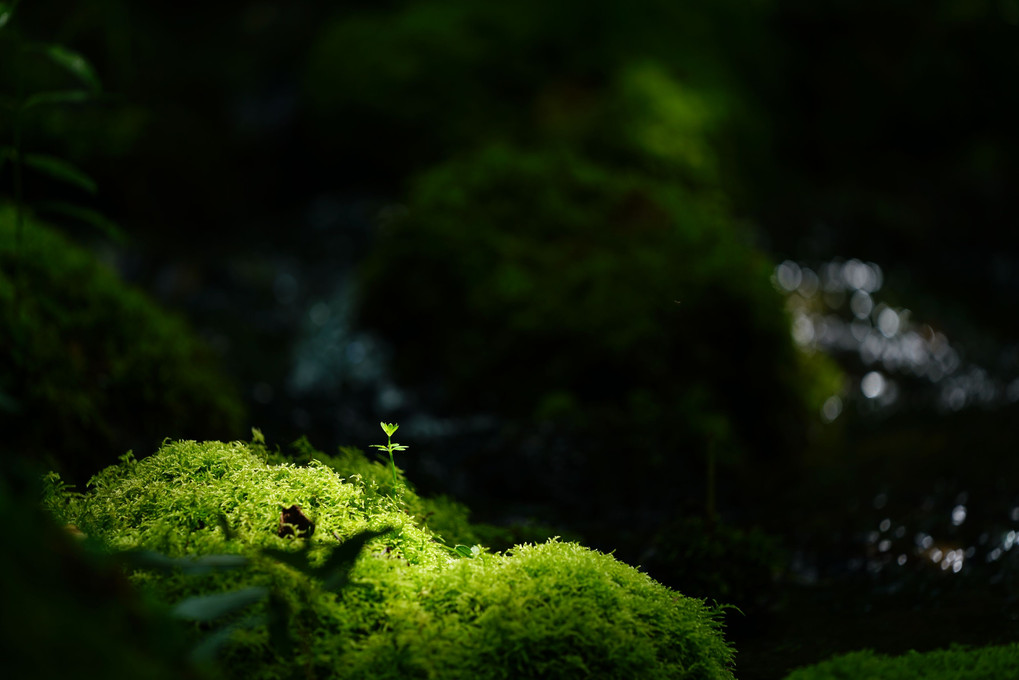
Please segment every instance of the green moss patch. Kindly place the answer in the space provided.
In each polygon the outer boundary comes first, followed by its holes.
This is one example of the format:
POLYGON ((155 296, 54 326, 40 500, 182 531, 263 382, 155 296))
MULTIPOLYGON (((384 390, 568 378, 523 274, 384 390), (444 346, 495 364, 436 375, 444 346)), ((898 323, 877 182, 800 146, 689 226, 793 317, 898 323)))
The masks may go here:
MULTIPOLYGON (((242 610, 214 622, 234 625, 230 643, 221 648, 222 672, 230 678, 287 678, 299 670, 303 677, 372 678, 731 678, 732 651, 721 634, 718 610, 671 590, 611 556, 557 540, 494 554, 482 549, 465 558, 453 550, 397 497, 377 492, 377 484, 356 473, 345 478, 323 462, 271 464, 259 444, 167 442, 157 453, 138 462, 129 457, 93 477, 87 495, 73 494, 53 484, 45 502, 62 522, 73 523, 92 539, 119 550, 142 549, 175 558, 233 554, 247 559, 246 568, 166 571, 136 567, 130 578, 148 594, 168 603, 219 593, 273 593, 242 610), (346 539, 366 529, 386 532, 367 543, 350 572, 347 587, 334 591, 290 566, 303 554, 312 565, 323 565, 346 539), (279 535, 282 512, 296 504, 315 526, 310 539, 279 535), (292 649, 274 645, 272 625, 282 610, 292 649)), ((195 623, 195 644, 207 639, 215 625, 195 623)))
POLYGON ((798 669, 787 676, 786 680, 843 680, 860 679, 889 680, 993 680, 1014 677, 1019 664, 1019 644, 969 649, 960 647, 921 653, 913 651, 901 656, 889 657, 866 650, 845 654, 809 667, 798 669))

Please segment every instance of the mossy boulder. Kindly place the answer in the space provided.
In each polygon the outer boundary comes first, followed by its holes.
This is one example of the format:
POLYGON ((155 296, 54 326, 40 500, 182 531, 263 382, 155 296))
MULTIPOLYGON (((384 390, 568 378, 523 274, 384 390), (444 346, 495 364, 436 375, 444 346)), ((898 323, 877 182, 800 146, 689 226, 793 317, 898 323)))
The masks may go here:
POLYGON ((867 650, 841 655, 815 665, 795 670, 787 676, 785 680, 832 680, 873 678, 883 680, 996 680, 1003 678, 1014 677, 1019 664, 1019 643, 978 648, 955 646, 948 649, 920 653, 915 651, 899 656, 887 656, 867 650))
MULTIPOLYGON (((669 589, 610 556, 574 544, 551 541, 495 554, 477 548, 465 558, 407 512, 399 497, 371 492, 360 475, 343 478, 325 464, 267 464, 264 449, 256 444, 182 441, 165 443, 157 453, 137 462, 130 458, 95 475, 87 495, 74 495, 53 486, 45 504, 63 522, 73 523, 88 536, 115 550, 143 549, 176 558, 218 554, 237 555, 249 559, 249 567, 198 575, 137 569, 130 577, 143 591, 171 604, 190 597, 262 587, 286 604, 285 628, 296 642, 289 657, 274 646, 267 624, 244 625, 240 614, 231 644, 223 650, 222 674, 231 678, 278 678, 299 670, 307 678, 523 678, 731 678, 732 651, 721 634, 718 609, 669 589), (349 586, 334 592, 286 565, 293 559, 270 559, 273 550, 321 565, 342 542, 367 528, 386 532, 367 544, 349 574, 349 586), (281 509, 297 504, 316 527, 310 539, 280 536, 281 509)), ((271 598, 252 604, 252 611, 272 619, 271 598)), ((208 636, 208 626, 195 628, 196 640, 208 636)))
POLYGON ((152 450, 166 435, 227 438, 241 435, 245 411, 236 389, 218 365, 217 357, 180 318, 164 310, 139 290, 128 285, 91 253, 41 222, 30 218, 24 225, 22 239, 15 238, 15 209, 0 205, 0 327, 0 387, 5 456, 40 461, 82 481, 95 470, 112 462, 127 449, 152 450))
POLYGON ((528 433, 557 428, 576 437, 571 445, 582 461, 571 462, 570 477, 589 476, 602 493, 635 502, 664 498, 658 487, 698 479, 708 447, 715 447, 723 464, 746 459, 772 462, 793 459, 806 443, 806 423, 817 413, 816 377, 792 342, 782 300, 770 282, 773 264, 753 243, 752 231, 733 217, 719 197, 690 192, 675 184, 604 167, 569 153, 524 151, 498 146, 434 168, 416 181, 403 218, 387 226, 363 267, 359 320, 395 344, 395 372, 407 384, 424 387, 431 407, 449 413, 493 413, 522 423, 528 433))

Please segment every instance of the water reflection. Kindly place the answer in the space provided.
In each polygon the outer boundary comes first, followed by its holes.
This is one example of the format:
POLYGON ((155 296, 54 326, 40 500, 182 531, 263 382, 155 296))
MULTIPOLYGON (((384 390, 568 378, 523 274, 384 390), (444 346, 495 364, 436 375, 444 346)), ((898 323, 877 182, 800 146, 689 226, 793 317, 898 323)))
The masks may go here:
MULTIPOLYGON (((969 494, 964 492, 957 495, 955 504, 939 526, 931 526, 928 531, 917 531, 906 541, 908 531, 906 523, 899 523, 886 515, 879 520, 876 527, 858 535, 865 555, 848 560, 849 571, 864 571, 875 576, 897 568, 934 569, 935 573, 958 574, 979 573, 980 566, 1000 562, 1019 542, 1019 527, 1003 527, 999 524, 992 530, 974 534, 967 540, 958 530, 969 518, 967 503, 969 494)), ((929 523, 923 516, 929 516, 936 504, 929 496, 923 503, 921 514, 900 507, 914 522, 929 523)), ((889 501, 887 494, 882 493, 875 497, 873 507, 881 511, 889 501)), ((1019 524, 1019 507, 1013 507, 1007 514, 1008 521, 1019 524)), ((799 575, 816 578, 816 572, 812 572, 801 562, 799 575)), ((1000 570, 989 577, 992 582, 1000 581, 1005 575, 1000 570)))
MULTIPOLYGON (((889 302, 884 269, 877 264, 856 259, 836 259, 818 264, 784 261, 774 269, 774 286, 786 295, 793 340, 806 352, 822 352, 836 359, 850 379, 842 392, 828 396, 820 410, 822 421, 831 424, 852 408, 865 416, 900 410, 955 412, 976 407, 993 407, 1019 401, 1019 376, 1003 373, 1016 365, 1016 360, 1003 354, 992 369, 968 360, 966 348, 952 342, 944 330, 906 308, 889 302)), ((971 506, 967 492, 945 496, 944 489, 938 488, 911 503, 882 492, 874 495, 851 536, 832 535, 833 543, 854 545, 851 556, 840 552, 842 561, 819 569, 805 553, 798 555, 791 565, 801 578, 813 583, 828 567, 834 575, 842 568, 883 580, 890 590, 901 588, 915 574, 967 575, 996 582, 1008 577, 1019 558, 1019 507, 1015 500, 990 512, 996 501, 982 497, 971 506)))
MULTIPOLYGON (((797 344, 808 351, 819 351, 844 359, 851 358, 859 367, 857 387, 870 408, 879 410, 901 405, 902 398, 907 397, 910 405, 922 408, 932 406, 945 411, 958 411, 971 406, 990 406, 1019 400, 1019 378, 1005 379, 963 359, 963 353, 952 345, 945 334, 930 324, 914 321, 910 309, 893 306, 877 299, 885 279, 883 269, 874 262, 836 259, 813 267, 788 260, 776 266, 773 278, 776 287, 787 295, 787 304, 792 316, 792 337, 797 344), (902 381, 910 381, 909 393, 903 392, 902 381)), ((823 405, 821 417, 829 423, 839 417, 852 393, 836 394, 823 405)))

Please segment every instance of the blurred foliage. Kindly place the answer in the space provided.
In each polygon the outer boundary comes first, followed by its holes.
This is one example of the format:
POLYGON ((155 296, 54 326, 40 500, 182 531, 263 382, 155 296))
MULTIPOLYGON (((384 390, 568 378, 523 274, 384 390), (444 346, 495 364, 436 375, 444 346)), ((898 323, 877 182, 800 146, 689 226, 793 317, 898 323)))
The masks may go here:
MULTIPOLYGON (((156 454, 137 461, 129 457, 95 475, 85 496, 50 483, 45 503, 59 517, 110 548, 156 551, 170 557, 235 554, 252 558, 251 570, 214 570, 203 575, 136 567, 130 577, 143 591, 182 608, 196 595, 204 605, 225 604, 207 595, 232 593, 226 604, 237 604, 236 593, 261 593, 240 588, 268 588, 290 600, 288 630, 297 643, 293 661, 274 652, 265 626, 235 629, 220 666, 225 677, 288 678, 299 667, 302 677, 466 677, 481 678, 531 677, 570 678, 581 674, 609 678, 670 678, 680 674, 695 680, 730 680, 733 651, 722 636, 719 608, 672 591, 612 557, 568 542, 518 546, 505 555, 479 550, 464 558, 440 545, 429 530, 419 528, 394 498, 371 493, 362 477, 343 479, 326 465, 266 464, 257 434, 255 444, 183 441, 164 444, 156 454), (389 526, 390 532, 372 539, 349 573, 350 586, 337 593, 314 591, 301 603, 305 577, 286 566, 298 557, 302 566, 319 566, 345 536, 389 526), (278 532, 280 509, 290 503, 301 506, 317 526, 314 539, 281 538, 278 532), (271 552, 277 559, 258 560, 259 551, 271 552)), ((258 613, 267 603, 243 598, 258 613)))
POLYGON ((105 94, 97 71, 83 55, 60 44, 30 39, 19 32, 20 14, 16 3, 4 3, 4 25, 0 27, 0 61, 8 66, 0 75, 0 192, 9 194, 17 209, 26 203, 48 217, 86 223, 115 240, 123 241, 123 234, 110 220, 81 202, 85 195, 95 195, 97 183, 75 163, 98 146, 117 144, 101 117, 112 98, 105 94))
POLYGON ((3 415, 5 456, 35 458, 77 480, 131 448, 152 447, 167 435, 199 434, 229 436, 239 433, 245 412, 232 385, 217 367, 214 355, 179 319, 158 308, 141 292, 128 286, 91 254, 35 219, 28 221, 20 253, 14 251, 12 207, 0 207, 0 315, 6 332, 0 339, 0 389, 11 402, 3 415), (25 287, 14 304, 15 292, 10 273, 18 262, 25 287))
MULTIPOLYGON (((379 170, 404 176, 449 156, 449 152, 497 141, 547 145, 564 144, 623 162, 647 165, 695 180, 716 180, 720 151, 728 162, 737 145, 759 145, 763 129, 755 129, 752 98, 736 84, 748 69, 765 74, 767 36, 758 26, 766 3, 706 2, 683 3, 643 0, 623 6, 607 0, 577 4, 528 1, 507 6, 450 0, 401 3, 394 8, 339 11, 325 26, 310 52, 303 89, 324 148, 360 159, 368 173, 379 170)), ((726 164, 731 175, 740 173, 735 164, 726 164)))
POLYGON ((725 460, 787 460, 805 445, 806 423, 821 404, 806 402, 815 378, 792 345, 781 301, 770 282, 771 264, 750 243, 749 232, 727 214, 723 204, 696 196, 674 185, 600 167, 568 154, 520 152, 497 146, 463 161, 449 163, 423 175, 414 187, 406 218, 389 225, 363 269, 365 289, 359 312, 362 322, 382 331, 395 345, 395 370, 407 382, 437 386, 434 403, 461 413, 494 412, 535 428, 548 423, 591 437, 577 443, 591 472, 607 481, 606 495, 629 499, 660 494, 663 485, 681 484, 713 441, 725 460), (636 464, 620 471, 616 458, 623 449, 636 464))
POLYGON ((0 656, 6 677, 52 680, 70 677, 120 679, 196 679, 210 677, 186 661, 184 632, 170 619, 164 608, 141 595, 121 572, 116 562, 93 544, 75 539, 75 528, 57 526, 53 518, 38 509, 38 496, 17 491, 14 486, 37 488, 21 478, 13 487, 10 478, 0 478, 0 520, 5 528, 5 538, 17 551, 7 551, 0 563, 0 656))
POLYGON ((685 593, 736 606, 747 616, 759 623, 768 610, 781 604, 780 589, 776 583, 790 561, 779 540, 757 529, 744 530, 722 523, 705 521, 698 518, 685 518, 663 524, 646 542, 640 565, 661 582, 685 593))

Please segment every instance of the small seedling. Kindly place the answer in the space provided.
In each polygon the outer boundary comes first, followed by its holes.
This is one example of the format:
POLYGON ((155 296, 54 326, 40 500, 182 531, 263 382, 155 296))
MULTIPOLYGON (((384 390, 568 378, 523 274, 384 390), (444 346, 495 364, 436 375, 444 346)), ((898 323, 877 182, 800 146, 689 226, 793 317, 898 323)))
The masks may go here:
POLYGON ((398 482, 394 458, 393 455, 394 451, 400 451, 405 450, 410 447, 392 442, 392 436, 398 428, 399 424, 388 424, 384 422, 379 423, 387 435, 388 441, 387 445, 375 444, 370 447, 376 448, 389 454, 390 467, 392 472, 394 491, 398 488, 398 482))

